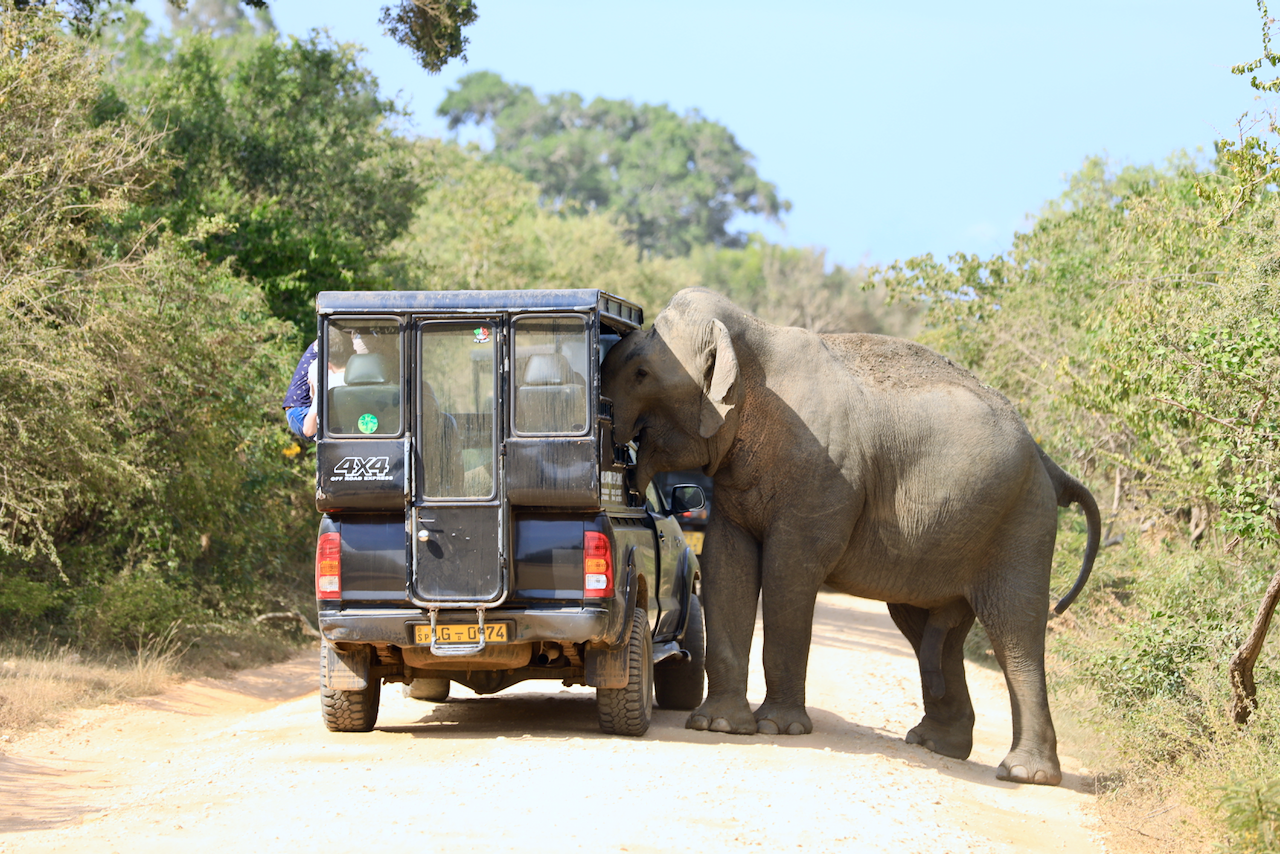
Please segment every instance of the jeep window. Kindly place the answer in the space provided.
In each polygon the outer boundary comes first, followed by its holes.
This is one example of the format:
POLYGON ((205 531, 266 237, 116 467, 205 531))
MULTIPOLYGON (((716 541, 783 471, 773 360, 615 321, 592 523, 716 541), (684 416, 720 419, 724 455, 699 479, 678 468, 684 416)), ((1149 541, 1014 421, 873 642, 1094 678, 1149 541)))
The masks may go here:
POLYGON ((586 383, 589 375, 588 358, 588 337, 585 319, 577 316, 551 317, 521 317, 514 322, 514 427, 517 434, 584 434, 589 426, 586 383))
POLYGON ((332 436, 392 437, 400 435, 402 428, 401 395, 401 358, 400 327, 396 321, 385 319, 348 319, 334 318, 327 323, 326 356, 328 367, 326 383, 328 399, 326 432, 332 436))
POLYGON ((431 323, 422 327, 420 343, 421 361, 418 396, 420 438, 417 444, 421 453, 424 495, 429 498, 462 498, 487 499, 494 495, 495 445, 494 420, 496 377, 496 335, 493 325, 487 322, 431 323))

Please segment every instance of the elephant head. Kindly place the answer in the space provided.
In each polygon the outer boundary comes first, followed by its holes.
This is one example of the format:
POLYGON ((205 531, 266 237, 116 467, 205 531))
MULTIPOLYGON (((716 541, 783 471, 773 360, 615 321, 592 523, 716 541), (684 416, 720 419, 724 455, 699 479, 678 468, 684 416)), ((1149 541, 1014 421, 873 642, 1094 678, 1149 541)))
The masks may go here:
POLYGON ((737 428, 741 390, 738 359, 728 327, 714 312, 722 298, 708 291, 684 291, 661 312, 649 332, 633 331, 610 350, 602 366, 602 391, 614 404, 614 440, 619 444, 638 439, 637 485, 643 492, 655 472, 700 467, 709 474, 713 473, 732 441, 737 428))

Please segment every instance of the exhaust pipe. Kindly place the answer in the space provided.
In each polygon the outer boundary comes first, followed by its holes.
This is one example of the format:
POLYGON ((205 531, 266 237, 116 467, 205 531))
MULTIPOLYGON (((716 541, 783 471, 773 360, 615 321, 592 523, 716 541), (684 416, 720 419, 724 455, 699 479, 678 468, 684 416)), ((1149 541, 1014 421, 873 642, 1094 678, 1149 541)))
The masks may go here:
POLYGON ((543 642, 542 647, 535 660, 538 665, 549 665, 563 657, 563 650, 560 644, 555 642, 543 642))

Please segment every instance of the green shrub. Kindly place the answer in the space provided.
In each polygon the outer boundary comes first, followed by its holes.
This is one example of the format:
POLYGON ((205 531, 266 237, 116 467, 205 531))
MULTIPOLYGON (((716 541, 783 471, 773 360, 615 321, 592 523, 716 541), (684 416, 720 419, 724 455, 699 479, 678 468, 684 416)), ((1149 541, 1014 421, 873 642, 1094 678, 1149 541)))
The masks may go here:
POLYGON ((86 619, 90 638, 102 645, 121 645, 134 650, 141 650, 157 639, 166 638, 173 639, 180 624, 196 616, 191 593, 167 581, 157 572, 148 567, 113 577, 102 590, 101 597, 86 619))
POLYGON ((1090 676, 1096 684, 1101 698, 1114 709, 1127 712, 1157 697, 1179 699, 1186 695, 1192 672, 1196 665, 1207 660, 1215 645, 1212 639, 1221 633, 1221 625, 1191 623, 1186 616, 1154 611, 1144 620, 1123 626, 1117 633, 1118 646, 1098 653, 1090 663, 1090 676))
POLYGON ((18 577, 8 577, 0 574, 0 622, 6 623, 10 630, 27 627, 35 623, 56 604, 58 597, 47 584, 18 577))
POLYGON ((1224 789, 1220 803, 1231 838, 1230 851, 1252 852, 1256 854, 1275 854, 1280 851, 1280 778, 1265 780, 1238 781, 1224 789))

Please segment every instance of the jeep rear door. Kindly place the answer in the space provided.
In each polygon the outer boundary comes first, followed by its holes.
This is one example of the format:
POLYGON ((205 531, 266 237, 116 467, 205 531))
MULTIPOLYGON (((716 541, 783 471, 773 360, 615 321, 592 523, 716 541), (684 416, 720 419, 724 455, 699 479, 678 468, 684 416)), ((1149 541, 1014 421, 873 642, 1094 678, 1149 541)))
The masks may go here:
POLYGON ((417 327, 413 384, 415 493, 411 522, 413 561, 410 595, 420 606, 496 605, 506 597, 508 582, 505 549, 506 518, 500 454, 502 414, 500 396, 496 393, 502 376, 501 325, 497 316, 443 321, 422 321, 417 327))

